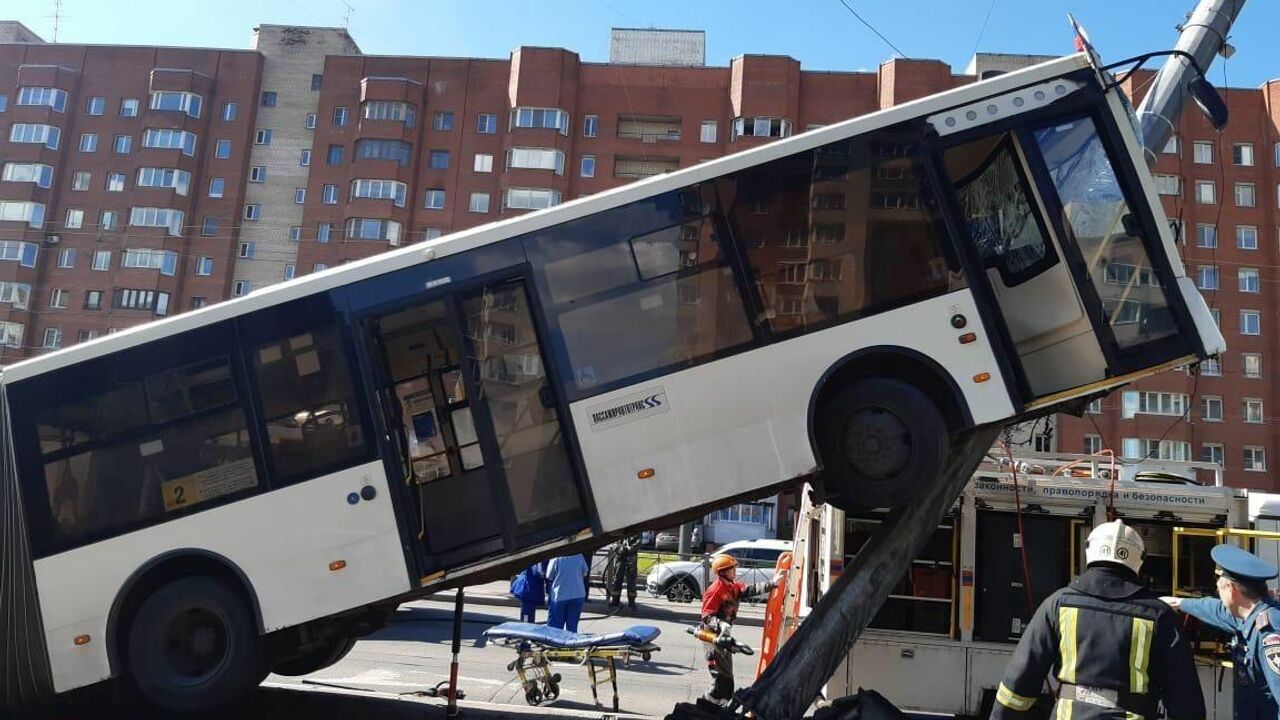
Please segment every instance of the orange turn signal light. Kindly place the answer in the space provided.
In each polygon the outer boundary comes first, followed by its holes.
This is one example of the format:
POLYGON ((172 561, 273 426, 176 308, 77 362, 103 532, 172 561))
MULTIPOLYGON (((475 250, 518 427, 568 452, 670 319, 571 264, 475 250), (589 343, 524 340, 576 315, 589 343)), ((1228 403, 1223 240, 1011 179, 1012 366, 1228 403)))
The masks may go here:
POLYGON ((648 479, 654 477, 656 471, 652 468, 646 468, 639 471, 637 474, 638 479, 648 479))
POLYGON ((973 381, 976 383, 983 383, 988 381, 991 377, 990 373, 986 372, 982 372, 973 376, 973 381))
POLYGON ((329 570, 334 572, 339 571, 345 568, 347 564, 345 560, 336 560, 329 563, 329 570))
POLYGON ((73 639, 74 645, 81 646, 89 644, 91 640, 91 636, 86 634, 77 636, 73 639))
POLYGON ((968 344, 972 343, 976 341, 976 334, 971 332, 962 335, 958 337, 960 344, 968 344))

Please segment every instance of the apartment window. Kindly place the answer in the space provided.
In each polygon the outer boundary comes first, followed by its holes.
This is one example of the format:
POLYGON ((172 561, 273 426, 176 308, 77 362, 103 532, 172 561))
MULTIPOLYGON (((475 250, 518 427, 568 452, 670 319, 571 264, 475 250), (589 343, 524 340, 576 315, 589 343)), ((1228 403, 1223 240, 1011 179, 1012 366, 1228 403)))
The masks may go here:
POLYGON ((366 159, 377 160, 392 160, 403 166, 409 166, 411 157, 411 147, 409 143, 399 140, 361 139, 356 141, 355 148, 355 158, 362 160, 366 159))
POLYGON ((129 154, 132 149, 132 136, 128 135, 118 135, 114 137, 113 144, 113 151, 117 154, 129 154))
POLYGON ((64 309, 68 307, 69 290, 55 288, 51 290, 49 306, 56 309, 64 309))
POLYGON ((215 147, 215 157, 219 159, 228 159, 231 155, 231 140, 217 140, 215 147))
POLYGON ((1256 226, 1244 225, 1238 225, 1236 228, 1236 235, 1237 245, 1238 249, 1255 250, 1258 248, 1258 234, 1256 226))
POLYGON ((530 188, 511 188, 506 191, 504 201, 505 207, 515 209, 542 209, 558 205, 562 199, 559 192, 550 189, 530 188))
POLYGON ((68 229, 80 229, 83 225, 84 210, 80 209, 68 209, 65 217, 64 227, 68 229))
POLYGON ((1260 335, 1260 312, 1256 310, 1240 310, 1240 332, 1244 335, 1260 335))
POLYGON ((1193 156, 1195 164, 1213 164, 1214 144, 1210 141, 1195 141, 1193 145, 1193 156))
POLYGON ((57 348, 61 345, 62 337, 62 331, 58 328, 46 328, 44 333, 43 342, 43 347, 52 349, 57 348))
POLYGON ((338 185, 328 184, 323 186, 322 193, 322 203, 332 205, 337 204, 338 200, 338 185))
POLYGON ((415 107, 409 103, 381 100, 372 100, 363 102, 361 106, 363 118, 374 120, 384 120, 402 122, 408 127, 413 127, 415 120, 415 107))
POLYGON ((1253 379, 1257 379, 1262 377, 1262 356, 1258 353, 1242 353, 1242 374, 1244 378, 1253 379))
POLYGON ((195 151, 196 137, 193 133, 171 129, 157 128, 146 128, 142 136, 142 146, 147 148, 180 149, 186 156, 193 156, 195 151))
POLYGON ((139 107, 139 100, 132 98, 123 98, 121 102, 119 113, 121 117, 135 117, 138 115, 139 107))
POLYGON ((490 208, 490 197, 489 193, 477 192, 470 193, 469 207, 469 211, 473 213, 488 213, 490 208))
POLYGON ((37 163, 19 163, 11 162, 3 164, 3 171, 0 176, 4 181, 30 183, 34 184, 41 188, 48 188, 52 185, 53 173, 53 166, 37 163))
POLYGON ((86 153, 93 153, 97 151, 98 143, 98 135, 95 133, 85 133, 80 136, 79 151, 86 153))
POLYGON ((311 164, 312 151, 308 149, 300 151, 299 165, 305 167, 310 166, 311 164))
POLYGON ((402 225, 398 222, 375 218, 350 218, 347 223, 346 230, 347 239, 370 240, 384 240, 393 245, 399 245, 402 225))
POLYGON ((424 196, 424 207, 427 209, 443 209, 445 204, 445 189, 426 189, 424 196))
POLYGON ((258 129, 255 133, 254 145, 270 145, 272 138, 272 129, 258 129))
POLYGON ((212 276, 214 271, 214 261, 212 257, 206 256, 199 256, 196 263, 195 272, 196 276, 212 276))
POLYGON ((92 270, 97 271, 107 271, 110 269, 112 252, 109 250, 98 250, 93 252, 93 258, 91 266, 92 270))
POLYGON ((1223 445, 1219 443, 1202 443, 1201 461, 1203 462, 1216 464, 1220 466, 1224 465, 1225 454, 1223 445))
POLYGON ((289 240, 293 242, 300 242, 302 234, 302 226, 291 226, 289 229, 289 240))
POLYGON ((99 229, 105 231, 113 231, 118 229, 119 225, 119 212, 112 210, 105 210, 100 213, 99 229))
POLYGON ((1185 441, 1149 439, 1143 438, 1123 438, 1122 443, 1121 457, 1140 459, 1152 458, 1159 460, 1182 461, 1190 461, 1190 443, 1185 441))
POLYGON ((260 218, 260 206, 257 204, 244 204, 243 216, 244 220, 251 221, 258 221, 260 218))
POLYGON ((1265 449, 1261 447, 1253 446, 1245 446, 1243 449, 1243 466, 1244 470, 1261 472, 1266 470, 1265 449))
POLYGON ((479 173, 492 173, 493 159, 493 154, 487 154, 477 153, 474 157, 474 172, 479 173))
POLYGON ((144 167, 139 169, 136 183, 138 187, 159 187, 172 189, 178 196, 186 196, 189 191, 191 176, 190 172, 169 168, 144 167))
POLYGON ((1125 391, 1122 396, 1122 418, 1129 419, 1138 414, 1174 416, 1183 416, 1187 410, 1187 394, 1153 391, 1125 391))
POLYGON ((564 153, 558 150, 538 148, 513 148, 507 151, 506 164, 508 168, 552 170, 557 174, 563 174, 565 157, 564 153))
POLYGON ((264 166, 251 166, 249 173, 249 182, 254 183, 261 183, 265 182, 267 175, 267 168, 264 166))
POLYGON ((313 264, 312 272, 317 273, 328 269, 328 264, 321 262, 317 262, 313 264))
MULTIPOLYGON (((4 94, 0 94, 0 113, 3 113, 7 111, 8 103, 8 96, 4 94)), ((1278 150, 1278 157, 1280 157, 1280 150, 1278 150)), ((1276 164, 1280 167, 1280 161, 1276 164)))
POLYGON ((296 273, 296 269, 295 264, 289 263, 284 266, 283 274, 283 278, 285 281, 294 279, 296 273))
POLYGON ((92 116, 100 116, 104 114, 105 110, 105 97, 99 96, 92 96, 87 99, 86 104, 86 114, 92 116))
POLYGON ((599 117, 596 115, 586 115, 584 118, 584 127, 583 131, 584 137, 593 138, 597 137, 599 128, 599 117))
MULTIPOLYGON (((42 227, 45 221, 45 204, 28 201, 0 200, 0 221, 21 222, 26 222, 29 227, 38 229, 42 227)), ((0 247, 7 250, 10 246, 7 241, 0 241, 0 247)), ((0 260, 14 259, 0 254, 0 260)))
POLYGON ((46 124, 30 124, 18 123, 11 126, 10 133, 10 141, 16 143, 43 145, 50 149, 57 150, 60 143, 61 131, 58 127, 46 124))
POLYGON ((1219 289, 1219 271, 1217 266, 1201 266, 1198 268, 1197 285, 1201 290, 1215 290, 1219 289))
POLYGON ((317 123, 317 115, 314 113, 309 113, 305 115, 304 124, 304 128, 310 130, 315 130, 317 123))
POLYGON ((1155 174, 1154 178, 1157 190, 1160 195, 1171 196, 1180 196, 1182 191, 1181 177, 1175 175, 1161 174, 1155 174))
POLYGON ((1099 453, 1103 450, 1102 437, 1096 434, 1085 434, 1084 439, 1083 454, 1094 455, 1099 453))
POLYGON ((1232 161, 1234 165, 1241 166, 1254 166, 1254 148, 1252 144, 1246 143, 1233 144, 1232 151, 1232 161))
POLYGON ((196 296, 191 297, 190 306, 192 310, 197 309, 205 307, 207 303, 206 297, 196 296))
POLYGON ((317 242, 322 244, 330 242, 332 235, 332 223, 319 223, 317 227, 317 234, 316 238, 317 242))
POLYGON ((1236 183, 1234 187, 1235 199, 1235 203, 1237 207, 1251 208, 1256 206, 1256 188, 1254 184, 1250 183, 1236 183))
POLYGON ((201 96, 190 92, 170 91, 152 91, 151 96, 150 108, 154 110, 165 111, 181 112, 191 117, 200 118, 203 100, 201 96))
POLYGON ((717 142, 718 124, 716 120, 707 120, 701 122, 700 131, 700 141, 703 143, 713 143, 717 142))
POLYGON ((585 155, 581 157, 580 168, 580 173, 581 177, 588 178, 595 177, 596 171, 596 157, 593 155, 585 155))
POLYGON ((404 207, 406 203, 407 185, 398 181, 378 179, 358 179, 351 182, 351 199, 360 198, 379 200, 392 200, 396 207, 404 207))
POLYGON ((1260 293, 1260 283, 1259 270, 1254 268, 1240 268, 1238 271, 1238 288, 1240 292, 1251 293, 1260 293))
POLYGON ((450 152, 446 150, 431 150, 429 153, 429 169, 447 169, 449 165, 450 152))
POLYGON ((219 222, 217 218, 213 216, 203 216, 201 228, 201 236, 208 237, 212 237, 217 236, 219 229, 219 222))
POLYGON ((106 190, 110 192, 124 192, 126 183, 126 175, 122 173, 108 173, 106 180, 106 190))
POLYGON ((341 144, 330 144, 327 149, 326 156, 326 164, 332 166, 343 164, 345 155, 345 145, 341 144))
POLYGON ((73 268, 75 264, 76 254, 76 248, 65 248, 59 251, 57 267, 62 268, 73 268))
POLYGON ((295 188, 295 198, 294 200, 295 204, 305 204, 306 200, 306 188, 295 188))
POLYGON ((442 236, 444 232, 439 228, 429 227, 422 230, 422 238, 424 241, 438 238, 442 236))
POLYGON ((1102 399, 1097 399, 1090 401, 1086 408, 1086 412, 1090 414, 1102 414, 1103 410, 1102 399))
POLYGON ((260 104, 263 107, 277 107, 277 92, 273 91, 261 91, 260 104))
POLYGON ((77 332, 77 343, 85 342, 94 339, 98 336, 98 331, 82 329, 77 332))
POLYGON ((311 91, 320 91, 322 88, 323 78, 323 74, 312 74, 310 87, 311 91))
POLYGON ((1216 184, 1212 181, 1196 180, 1196 197, 1198 203, 1210 205, 1216 203, 1216 184))
POLYGON ((74 173, 71 186, 71 190, 76 191, 88 191, 91 184, 91 173, 87 171, 78 171, 74 173))
POLYGON ((66 112, 67 92, 61 89, 45 87, 21 87, 17 99, 17 106, 47 106, 60 113, 66 112))
POLYGON ((251 242, 240 242, 238 248, 238 257, 242 259, 253 259, 255 252, 255 243, 251 242))
POLYGON ((454 115, 453 111, 435 111, 433 118, 433 130, 438 131, 450 131, 453 129, 454 115))
POLYGON ((477 115, 477 119, 476 130, 477 134, 496 134, 497 130, 497 124, 498 116, 495 114, 489 114, 483 113, 477 115))
POLYGON ((1274 163, 1276 167, 1280 168, 1280 142, 1277 142, 1274 147, 1274 155, 1275 153, 1274 163))
POLYGON ((792 133, 792 126, 791 121, 784 118, 770 117, 738 117, 733 120, 731 127, 731 139, 744 136, 765 137, 789 137, 792 133))
POLYGON ((348 121, 349 111, 347 107, 335 107, 333 115, 333 125, 336 126, 341 127, 346 125, 348 121))
POLYGON ((1223 401, 1221 397, 1217 396, 1202 396, 1202 420, 1212 422, 1219 422, 1223 421, 1223 401))
POLYGON ((223 121, 230 122, 236 120, 238 107, 236 102, 224 102, 222 105, 222 109, 220 117, 223 121))
POLYGON ((1243 399, 1243 421, 1247 423, 1258 424, 1265 422, 1263 406, 1263 400, 1259 399, 1243 399))
POLYGON ((1222 376, 1222 368, 1221 361, 1217 358, 1208 358, 1201 362, 1199 366, 1199 371, 1201 375, 1214 377, 1218 377, 1222 376))
POLYGON ((235 281, 233 284, 233 296, 242 296, 248 294, 251 290, 251 283, 247 281, 235 281))
POLYGON ((1179 136, 1175 134, 1169 137, 1161 151, 1165 154, 1179 155, 1180 151, 1179 136))
POLYGON ((225 183, 225 179, 220 177, 211 178, 208 192, 208 196, 212 198, 220 198, 224 197, 225 183))

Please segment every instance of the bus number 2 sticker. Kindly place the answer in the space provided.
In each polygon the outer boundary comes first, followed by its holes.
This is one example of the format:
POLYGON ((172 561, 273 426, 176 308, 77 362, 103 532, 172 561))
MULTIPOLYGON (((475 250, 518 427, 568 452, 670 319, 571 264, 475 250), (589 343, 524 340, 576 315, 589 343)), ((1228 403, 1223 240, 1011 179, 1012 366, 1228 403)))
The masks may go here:
POLYGON ((258 483, 252 457, 239 460, 163 482, 161 488, 165 510, 171 512, 253 487, 258 483))

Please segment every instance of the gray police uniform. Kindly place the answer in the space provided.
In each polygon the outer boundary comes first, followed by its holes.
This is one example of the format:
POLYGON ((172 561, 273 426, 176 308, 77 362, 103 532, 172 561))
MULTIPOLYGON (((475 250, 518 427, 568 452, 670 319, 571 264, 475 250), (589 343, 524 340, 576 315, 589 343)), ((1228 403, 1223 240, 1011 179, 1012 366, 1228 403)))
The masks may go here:
MULTIPOLYGON (((1266 594, 1246 617, 1241 619, 1229 613, 1219 598, 1202 598, 1182 601, 1178 608, 1205 623, 1231 635, 1234 670, 1233 706, 1235 720, 1276 720, 1280 715, 1276 700, 1280 695, 1280 603, 1266 594)), ((1235 546, 1219 545, 1213 549, 1212 556, 1224 575, 1232 580, 1259 585, 1277 575, 1276 570, 1257 557, 1235 546)))

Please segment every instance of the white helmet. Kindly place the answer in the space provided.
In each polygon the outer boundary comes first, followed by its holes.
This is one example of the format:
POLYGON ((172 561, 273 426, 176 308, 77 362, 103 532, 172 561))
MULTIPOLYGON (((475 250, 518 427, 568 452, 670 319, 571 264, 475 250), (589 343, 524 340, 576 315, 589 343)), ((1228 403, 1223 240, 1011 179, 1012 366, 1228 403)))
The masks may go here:
POLYGON ((1097 562, 1111 562, 1121 564, 1137 573, 1142 564, 1145 552, 1144 542, 1138 532, 1118 520, 1097 525, 1089 534, 1086 545, 1086 564, 1090 566, 1097 562))

